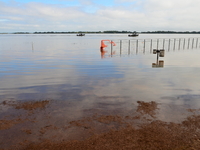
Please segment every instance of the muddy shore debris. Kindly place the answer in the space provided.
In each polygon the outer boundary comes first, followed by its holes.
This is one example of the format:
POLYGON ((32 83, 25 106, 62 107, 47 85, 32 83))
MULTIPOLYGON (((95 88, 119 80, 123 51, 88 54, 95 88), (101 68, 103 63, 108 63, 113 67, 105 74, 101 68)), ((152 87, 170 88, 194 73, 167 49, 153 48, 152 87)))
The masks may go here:
POLYGON ((124 149, 145 150, 153 150, 157 149, 168 150, 200 150, 200 120, 199 109, 184 109, 192 115, 186 116, 184 120, 178 123, 162 121, 157 118, 160 109, 159 104, 153 101, 149 102, 139 101, 137 103, 137 107, 132 115, 98 114, 94 114, 91 116, 82 117, 81 119, 68 121, 58 124, 48 115, 47 107, 51 106, 52 100, 45 100, 43 101, 19 102, 3 101, 0 105, 8 106, 13 108, 15 112, 22 111, 21 115, 2 117, 0 119, 0 149, 33 150, 52 149, 57 150, 64 149, 68 150, 81 149, 88 150, 99 149, 109 150, 113 149, 118 150, 124 149), (39 114, 40 118, 36 118, 39 114))

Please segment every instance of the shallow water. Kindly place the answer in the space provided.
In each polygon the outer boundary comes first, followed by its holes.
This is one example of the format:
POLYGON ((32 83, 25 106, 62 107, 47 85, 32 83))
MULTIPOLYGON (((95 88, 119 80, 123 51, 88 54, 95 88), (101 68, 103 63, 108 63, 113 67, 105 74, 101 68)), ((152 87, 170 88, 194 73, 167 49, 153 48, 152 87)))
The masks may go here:
POLYGON ((169 34, 142 34, 137 37, 129 37, 125 34, 112 34, 103 35, 87 34, 83 37, 79 37, 73 35, 0 35, 0 101, 9 100, 41 100, 48 99, 70 101, 77 102, 81 105, 92 108, 102 101, 102 97, 106 97, 106 103, 118 103, 128 107, 130 103, 134 103, 137 101, 155 101, 161 103, 180 105, 185 105, 188 107, 199 107, 200 91, 199 77, 200 73, 200 64, 198 59, 200 51, 198 41, 194 40, 194 46, 191 46, 192 39, 188 48, 188 37, 196 38, 199 35, 169 34), (164 66, 159 68, 152 67, 152 63, 156 63, 158 57, 150 51, 150 39, 154 39, 154 48, 158 38, 162 38, 159 44, 159 48, 162 48, 162 39, 172 39, 170 49, 168 49, 169 41, 165 43, 165 56, 158 59, 164 61, 164 66), (110 45, 104 50, 108 51, 102 59, 100 51, 100 42, 104 39, 108 39, 116 42, 116 47, 113 46, 114 55, 111 55, 111 49, 110 45), (136 45, 132 44, 130 48, 130 54, 128 51, 128 47, 123 45, 122 52, 120 52, 120 40, 127 44, 130 39, 134 41, 139 38, 139 52, 136 54, 136 45), (186 38, 185 48, 183 50, 183 40, 180 47, 178 49, 178 43, 174 44, 173 41, 174 38, 186 38), (143 47, 144 39, 146 39, 145 52, 143 47))
POLYGON ((199 115, 200 83, 200 62, 199 58, 200 52, 198 35, 156 34, 142 34, 138 37, 131 38, 126 35, 119 34, 105 35, 86 34, 83 38, 75 35, 0 35, 0 121, 1 125, 0 134, 0 148, 8 148, 12 145, 20 144, 30 142, 40 142, 47 139, 57 141, 86 138, 90 136, 90 131, 96 128, 99 134, 113 126, 122 126, 114 120, 121 117, 128 118, 132 118, 136 117, 133 122, 134 128, 141 123, 145 123, 149 118, 162 121, 180 123, 185 120, 191 115, 199 115), (102 39, 109 39, 117 44, 113 47, 107 42, 106 52, 103 56, 100 51, 100 44, 102 39), (154 48, 165 49, 165 57, 160 57, 157 61, 157 55, 152 53, 154 48), (91 129, 85 125, 85 121, 89 121, 91 129))

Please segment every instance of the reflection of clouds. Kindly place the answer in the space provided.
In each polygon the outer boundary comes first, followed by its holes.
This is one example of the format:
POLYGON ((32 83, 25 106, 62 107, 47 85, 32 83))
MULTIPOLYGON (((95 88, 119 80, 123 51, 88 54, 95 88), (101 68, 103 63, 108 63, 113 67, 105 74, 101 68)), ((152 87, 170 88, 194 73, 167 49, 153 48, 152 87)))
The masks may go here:
POLYGON ((200 107, 199 98, 200 100, 200 95, 196 94, 187 94, 185 93, 181 95, 176 94, 178 95, 171 96, 161 97, 161 100, 162 98, 165 102, 166 101, 171 104, 178 105, 186 106, 187 107, 197 109, 200 107))
POLYGON ((200 68, 199 62, 198 64, 199 57, 198 59, 199 53, 200 53, 198 49, 197 50, 193 49, 194 50, 190 49, 188 51, 188 49, 186 50, 182 50, 174 52, 172 51, 168 53, 167 52, 167 57, 164 59, 169 62, 168 63, 167 65, 172 67, 176 67, 176 66, 180 68, 181 69, 182 67, 182 69, 186 67, 192 67, 190 68, 186 68, 189 69, 198 69, 199 66, 200 68))
MULTIPOLYGON (((95 36, 80 38, 79 39, 66 36, 35 36, 26 38, 27 44, 22 45, 18 44, 25 39, 20 39, 18 35, 13 39, 18 39, 13 45, 6 41, 7 47, 5 44, 0 51, 6 57, 0 60, 0 97, 1 101, 12 98, 15 100, 42 100, 46 99, 55 100, 45 111, 36 115, 39 124, 43 126, 45 121, 49 124, 49 120, 45 120, 43 113, 48 114, 51 118, 51 123, 60 126, 65 126, 69 121, 81 119, 80 118, 94 115, 95 113, 107 115, 114 114, 126 115, 133 114, 134 116, 138 105, 136 101, 142 101, 147 102, 154 101, 158 103, 159 111, 156 115, 159 120, 180 122, 186 117, 187 113, 185 108, 200 108, 199 100, 200 96, 198 94, 200 90, 199 83, 199 71, 198 54, 197 50, 189 51, 174 51, 166 52, 166 56, 163 58, 165 62, 165 68, 154 69, 151 65, 156 59, 155 55, 151 54, 126 56, 122 58, 118 56, 111 58, 101 60, 99 49, 100 41, 105 36, 99 37, 95 36), (10 72, 15 74, 1 73, 6 66, 10 72), (29 47, 33 37, 34 44, 34 52, 29 47), (18 63, 18 67, 11 63, 18 63), (7 66, 2 64, 2 62, 7 63, 7 66), (9 50, 10 45, 13 49, 9 50)), ((10 108, 0 106, 1 111, 0 116, 2 116, 10 111, 10 108)))
MULTIPOLYGON (((150 101, 152 100, 161 101, 167 103, 173 103, 174 100, 177 105, 183 105, 187 103, 186 99, 172 100, 160 99, 161 97, 166 96, 175 96, 185 94, 193 94, 198 93, 200 88, 198 83, 200 80, 198 77, 199 76, 198 65, 197 60, 193 61, 194 68, 187 67, 188 63, 187 61, 188 55, 183 54, 179 53, 173 53, 173 58, 175 57, 177 59, 170 62, 170 58, 167 57, 168 52, 166 55, 167 60, 166 63, 166 68, 162 69, 154 69, 150 68, 151 63, 154 58, 153 56, 143 56, 139 59, 137 59, 126 61, 126 66, 125 64, 115 60, 115 64, 117 70, 122 74, 121 78, 115 78, 115 77, 107 79, 102 80, 98 80, 98 83, 94 87, 93 94, 100 96, 106 95, 107 96, 111 95, 114 96, 129 96, 136 100, 150 101), (181 68, 176 64, 176 60, 177 62, 181 61, 182 63, 181 68), (173 62, 173 67, 171 67, 167 64, 170 64, 173 62), (142 66, 138 69, 137 66, 142 66)), ((189 58, 193 58, 192 55, 197 55, 193 53, 189 58)), ((193 101, 194 104, 198 101, 193 101)))
POLYGON ((183 121, 189 113, 187 110, 187 106, 180 105, 171 103, 169 104, 159 104, 159 113, 156 115, 159 120, 164 120, 162 121, 170 122, 179 123, 183 121))
MULTIPOLYGON (((55 85, 65 84, 71 86, 76 86, 81 89, 80 94, 83 96, 93 95, 100 96, 126 96, 131 97, 133 101, 137 100, 148 101, 158 101, 170 102, 165 99, 160 99, 161 97, 188 94, 196 94, 200 89, 197 83, 200 81, 198 67, 199 67, 197 50, 174 51, 166 52, 165 61, 165 68, 159 69, 151 69, 151 63, 157 59, 153 54, 141 55, 134 55, 130 57, 115 57, 102 60, 100 59, 99 44, 101 37, 95 38, 89 36, 85 38, 80 38, 68 36, 46 36, 48 35, 41 36, 35 35, 25 39, 20 36, 14 36, 13 39, 19 39, 14 43, 13 48, 10 59, 7 60, 8 64, 7 67, 10 67, 11 72, 16 73, 16 75, 6 75, 6 73, 1 78, 0 82, 2 95, 8 92, 7 94, 34 93, 42 93, 38 91, 39 86, 52 86, 52 89, 48 88, 43 91, 43 94, 55 91, 55 98, 59 98, 59 90, 63 88, 55 85), (34 52, 28 49, 29 44, 25 45, 24 47, 17 43, 23 40, 30 44, 33 39, 34 47, 34 52), (18 63, 19 68, 15 67, 16 66, 8 63, 14 59, 16 60, 12 63, 18 63), (28 89, 25 87, 31 87, 31 86, 36 88, 28 89), (11 88, 10 93, 7 91, 6 90, 11 88), (186 91, 176 89, 187 89, 186 91), (21 89, 23 86, 25 89, 21 89)), ((8 57, 8 52, 0 50, 8 57)), ((182 103, 177 100, 178 104, 182 103)), ((184 99, 180 100, 184 103, 184 99)), ((2 64, 1 67, 5 67, 2 64)), ((73 90, 69 88, 68 90, 73 90)))
POLYGON ((32 75, 28 73, 27 74, 19 75, 13 75, 15 76, 10 75, 9 77, 6 77, 2 80, 0 80, 0 84, 2 88, 6 89, 7 88, 16 88, 32 86, 47 85, 53 85, 60 84, 67 81, 68 83, 72 84, 76 84, 76 76, 73 75, 76 74, 76 72, 72 69, 57 69, 56 72, 52 72, 52 70, 50 69, 41 69, 43 70, 38 70, 38 72, 34 72, 32 75), (72 77, 73 76, 73 79, 72 77))

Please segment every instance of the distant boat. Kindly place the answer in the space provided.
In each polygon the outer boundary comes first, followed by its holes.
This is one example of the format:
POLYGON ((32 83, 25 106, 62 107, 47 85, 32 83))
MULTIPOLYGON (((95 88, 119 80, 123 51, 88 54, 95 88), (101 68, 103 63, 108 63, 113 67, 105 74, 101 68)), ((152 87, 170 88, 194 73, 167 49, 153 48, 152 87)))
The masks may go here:
POLYGON ((130 37, 135 37, 140 35, 136 32, 132 32, 134 33, 127 35, 130 37))
POLYGON ((77 36, 84 36, 86 35, 82 33, 78 33, 80 34, 77 34, 77 36))

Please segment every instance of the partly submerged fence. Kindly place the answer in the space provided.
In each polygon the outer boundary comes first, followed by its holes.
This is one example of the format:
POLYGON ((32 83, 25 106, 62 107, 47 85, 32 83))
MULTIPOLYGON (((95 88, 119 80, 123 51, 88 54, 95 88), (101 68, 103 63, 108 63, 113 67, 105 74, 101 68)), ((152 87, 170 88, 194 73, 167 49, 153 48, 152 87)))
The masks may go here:
POLYGON ((111 40, 111 42, 105 45, 107 45, 106 49, 111 51, 111 55, 114 52, 121 54, 125 54, 144 53, 148 52, 152 53, 153 51, 153 49, 163 49, 166 51, 170 51, 192 49, 198 49, 200 46, 200 39, 197 37, 194 38, 181 38, 165 39, 167 38, 161 39, 131 39, 115 40, 111 40), (112 45, 113 41, 116 45, 114 46, 112 45))

